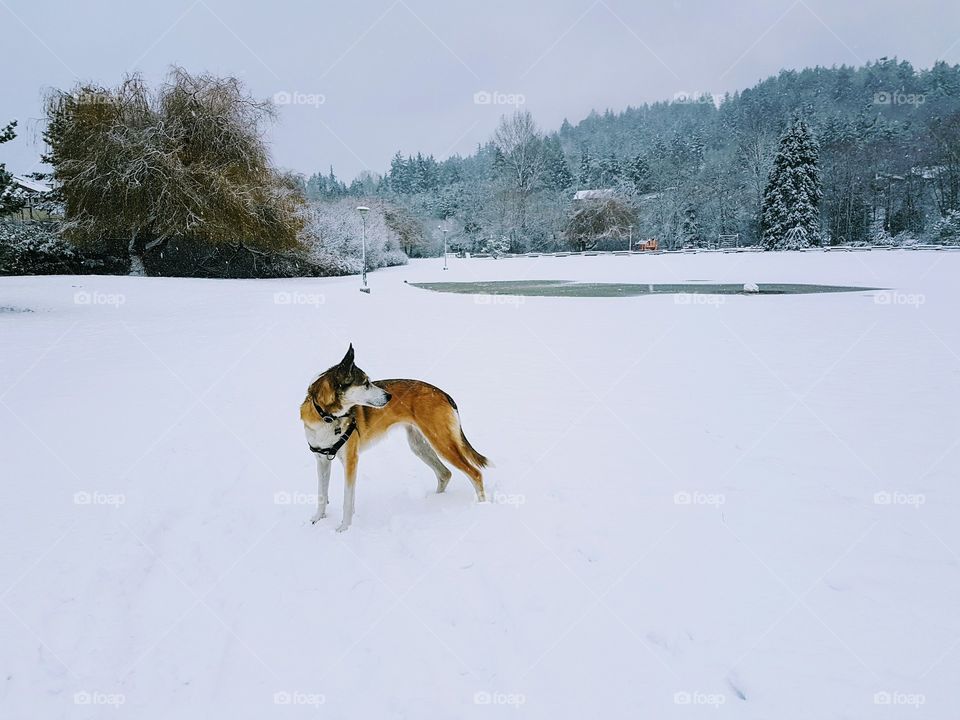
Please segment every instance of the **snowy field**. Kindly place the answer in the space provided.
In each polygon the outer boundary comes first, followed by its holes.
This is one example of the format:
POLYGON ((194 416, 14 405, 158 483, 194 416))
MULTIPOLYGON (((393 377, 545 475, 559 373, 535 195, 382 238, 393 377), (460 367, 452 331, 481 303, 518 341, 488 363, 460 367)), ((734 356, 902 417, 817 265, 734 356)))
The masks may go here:
POLYGON ((360 294, 357 278, 241 281, 103 277, 0 278, 0 447, 0 715, 4 718, 616 718, 956 718, 960 664, 960 252, 882 252, 452 260, 448 273, 436 259, 371 274, 372 295, 360 294), (486 474, 490 503, 478 505, 461 475, 438 497, 433 474, 410 453, 401 431, 362 457, 354 527, 337 535, 343 486, 338 463, 329 518, 311 527, 316 474, 297 413, 309 380, 342 357, 349 341, 370 376, 424 378, 454 395, 470 441, 497 465, 486 474), (628 298, 490 298, 428 292, 403 282, 531 279, 641 282, 795 282, 884 287, 891 291, 789 296, 659 296, 628 298))

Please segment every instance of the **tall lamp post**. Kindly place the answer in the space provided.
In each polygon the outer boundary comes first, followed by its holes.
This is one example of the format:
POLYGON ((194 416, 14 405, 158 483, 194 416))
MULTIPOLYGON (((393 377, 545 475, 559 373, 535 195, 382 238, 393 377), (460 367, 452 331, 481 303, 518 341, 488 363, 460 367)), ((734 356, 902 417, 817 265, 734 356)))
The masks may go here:
POLYGON ((632 252, 632 232, 633 224, 631 224, 627 227, 629 227, 629 233, 628 246, 627 250, 632 252))
POLYGON ((369 212, 369 207, 365 206, 358 206, 356 209, 361 216, 362 224, 362 242, 361 246, 362 254, 362 287, 360 288, 361 292, 370 293, 370 289, 367 285, 367 269, 365 245, 365 220, 367 212, 369 212))
POLYGON ((447 270, 447 229, 441 225, 440 229, 443 235, 443 249, 444 265, 443 270, 447 270))

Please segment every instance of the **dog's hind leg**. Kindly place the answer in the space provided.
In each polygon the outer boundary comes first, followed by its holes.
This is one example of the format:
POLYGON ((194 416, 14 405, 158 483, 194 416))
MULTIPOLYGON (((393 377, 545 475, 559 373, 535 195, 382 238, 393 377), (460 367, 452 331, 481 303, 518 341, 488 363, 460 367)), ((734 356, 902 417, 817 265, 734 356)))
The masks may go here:
POLYGON ((415 426, 408 425, 406 429, 409 446, 415 455, 419 458, 435 472, 437 479, 437 493, 443 493, 452 476, 452 472, 443 464, 437 454, 423 435, 415 426))
POLYGON ((317 498, 318 504, 317 511, 310 522, 315 523, 326 516, 326 507, 329 501, 329 484, 331 468, 331 460, 327 457, 316 453, 318 481, 318 491, 317 498))
POLYGON ((463 450, 452 434, 448 433, 431 432, 425 436, 432 447, 442 458, 461 471, 469 478, 475 490, 479 502, 485 502, 485 496, 482 473, 469 461, 463 450))

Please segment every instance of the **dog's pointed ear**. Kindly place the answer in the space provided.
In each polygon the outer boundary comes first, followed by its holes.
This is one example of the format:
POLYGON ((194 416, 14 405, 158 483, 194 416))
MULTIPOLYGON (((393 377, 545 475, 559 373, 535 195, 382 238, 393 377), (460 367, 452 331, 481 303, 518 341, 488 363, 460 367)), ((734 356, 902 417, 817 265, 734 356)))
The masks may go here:
POLYGON ((351 368, 354 364, 354 351, 353 347, 351 343, 346 354, 339 364, 339 367, 344 368, 351 368))

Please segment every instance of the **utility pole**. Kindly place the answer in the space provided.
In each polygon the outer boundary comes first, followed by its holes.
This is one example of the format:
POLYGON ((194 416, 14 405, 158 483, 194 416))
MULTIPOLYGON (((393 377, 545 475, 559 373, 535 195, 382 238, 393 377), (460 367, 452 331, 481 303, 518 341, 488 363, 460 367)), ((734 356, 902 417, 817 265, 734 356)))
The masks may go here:
POLYGON ((367 212, 369 212, 369 207, 363 206, 358 206, 356 209, 361 216, 362 224, 362 241, 361 245, 362 255, 362 287, 360 288, 361 292, 370 293, 370 289, 367 285, 367 269, 365 243, 365 220, 367 212))

